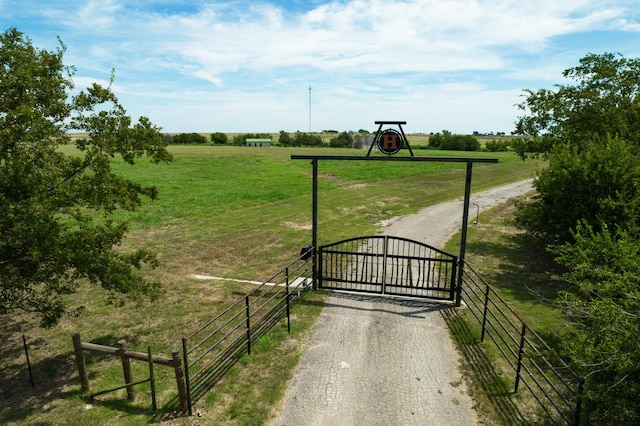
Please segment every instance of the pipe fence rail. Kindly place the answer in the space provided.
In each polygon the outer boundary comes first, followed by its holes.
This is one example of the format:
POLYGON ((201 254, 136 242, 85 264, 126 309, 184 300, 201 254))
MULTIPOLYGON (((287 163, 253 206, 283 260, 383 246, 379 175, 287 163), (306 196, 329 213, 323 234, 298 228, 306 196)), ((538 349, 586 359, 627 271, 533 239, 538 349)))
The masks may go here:
POLYGON ((495 291, 470 265, 465 262, 462 275, 462 297, 469 310, 482 326, 480 341, 484 341, 486 336, 490 339, 505 359, 515 374, 514 393, 523 388, 530 393, 553 424, 580 425, 580 419, 584 379, 575 373, 547 343, 519 317, 495 291))
POLYGON ((290 332, 290 309, 312 286, 313 249, 309 247, 307 251, 303 250, 301 256, 279 271, 249 293, 236 301, 188 336, 182 339, 185 376, 186 382, 189 414, 192 415, 192 404, 205 394, 237 361, 245 353, 250 355, 253 342, 272 328, 277 322, 286 317, 288 332, 290 332))

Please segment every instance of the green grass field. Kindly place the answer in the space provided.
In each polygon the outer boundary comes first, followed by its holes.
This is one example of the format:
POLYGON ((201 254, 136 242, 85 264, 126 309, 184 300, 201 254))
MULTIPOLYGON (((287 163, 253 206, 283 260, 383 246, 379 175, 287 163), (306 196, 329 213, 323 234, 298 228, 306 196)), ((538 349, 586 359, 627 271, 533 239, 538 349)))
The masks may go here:
MULTIPOLYGON (((109 295, 101 289, 84 286, 71 300, 72 306, 85 306, 81 318, 67 318, 52 330, 40 330, 29 316, 15 315, 2 318, 1 336, 5 343, 0 350, 0 424, 146 424, 159 418, 178 424, 190 424, 191 419, 174 418, 169 404, 176 394, 172 371, 157 366, 159 415, 152 416, 146 384, 139 386, 137 402, 126 403, 124 390, 103 396, 90 407, 81 393, 73 358, 71 334, 79 331, 83 340, 113 346, 124 338, 131 349, 145 352, 150 345, 154 353, 167 356, 180 345, 180 338, 213 316, 221 307, 248 292, 250 285, 224 281, 201 281, 191 278, 192 273, 262 281, 297 256, 302 246, 311 242, 311 166, 308 161, 290 160, 292 154, 365 155, 363 150, 172 146, 175 162, 157 165, 141 159, 134 167, 114 159, 114 169, 140 183, 159 186, 160 199, 146 202, 139 211, 119 214, 118 219, 129 221, 130 231, 122 249, 144 246, 157 252, 162 265, 147 274, 163 282, 165 293, 159 302, 119 306, 107 303, 109 295), (20 330, 23 326, 25 331, 36 384, 30 387, 20 330)), ((448 163, 322 162, 319 166, 319 244, 344 238, 378 233, 380 221, 417 211, 421 207, 464 195, 465 164, 448 163)), ((323 295, 315 293, 294 309, 294 333, 289 338, 277 328, 271 338, 280 343, 243 360, 198 406, 198 424, 261 424, 267 421, 282 395, 322 305, 323 295)), ((465 153, 417 150, 415 155, 491 157, 500 159, 498 164, 474 165, 472 191, 477 191, 533 176, 540 163, 521 160, 512 153, 465 153)), ((91 355, 87 358, 92 390, 106 389, 122 383, 122 372, 118 360, 91 355)), ((134 378, 145 378, 146 364, 134 362, 134 378)))
MULTIPOLYGON (((515 211, 515 204, 510 202, 490 209, 480 214, 479 223, 468 228, 466 260, 528 325, 551 346, 557 349, 560 335, 564 327, 565 321, 560 310, 554 303, 559 291, 566 289, 567 283, 552 279, 562 273, 561 268, 553 262, 553 256, 523 232, 508 224, 515 211)), ((462 367, 463 374, 470 379, 469 389, 473 396, 477 412, 485 424, 511 425, 516 424, 546 424, 538 403, 522 386, 520 393, 514 393, 514 371, 491 340, 480 343, 481 327, 479 321, 467 310, 463 309, 454 314, 445 315, 452 336, 464 360, 462 367)), ((446 250, 453 251, 459 246, 460 232, 447 243, 446 250)))

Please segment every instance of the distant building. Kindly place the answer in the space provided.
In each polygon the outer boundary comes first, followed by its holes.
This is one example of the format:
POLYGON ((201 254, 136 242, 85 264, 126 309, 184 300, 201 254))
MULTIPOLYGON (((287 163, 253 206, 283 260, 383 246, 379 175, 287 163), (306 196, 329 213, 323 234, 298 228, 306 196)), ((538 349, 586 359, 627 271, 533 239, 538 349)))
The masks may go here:
POLYGON ((375 134, 359 134, 354 137, 354 141, 352 145, 353 148, 356 148, 369 149, 373 143, 375 138, 375 134))
POLYGON ((248 138, 246 139, 245 140, 245 146, 252 147, 270 147, 273 140, 269 139, 248 138))

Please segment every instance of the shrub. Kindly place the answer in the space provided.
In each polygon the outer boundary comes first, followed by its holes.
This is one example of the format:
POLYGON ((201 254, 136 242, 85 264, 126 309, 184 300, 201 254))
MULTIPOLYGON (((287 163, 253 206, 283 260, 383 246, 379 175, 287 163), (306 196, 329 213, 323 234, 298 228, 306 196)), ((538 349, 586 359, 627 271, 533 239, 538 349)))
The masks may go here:
POLYGON ((218 145, 224 145, 228 142, 228 138, 226 134, 224 133, 219 132, 215 132, 210 135, 210 139, 213 144, 218 145))
POLYGON ((177 135, 173 136, 173 144, 203 144, 207 142, 205 137, 198 133, 192 132, 194 133, 181 133, 177 135))
POLYGON ((510 142, 504 140, 500 141, 494 139, 494 140, 490 141, 486 143, 486 148, 488 151, 495 152, 504 152, 509 150, 510 146, 510 142))
POLYGON ((480 143, 475 137, 468 135, 452 135, 448 130, 443 130, 443 134, 430 135, 428 146, 445 150, 476 151, 480 149, 480 143))

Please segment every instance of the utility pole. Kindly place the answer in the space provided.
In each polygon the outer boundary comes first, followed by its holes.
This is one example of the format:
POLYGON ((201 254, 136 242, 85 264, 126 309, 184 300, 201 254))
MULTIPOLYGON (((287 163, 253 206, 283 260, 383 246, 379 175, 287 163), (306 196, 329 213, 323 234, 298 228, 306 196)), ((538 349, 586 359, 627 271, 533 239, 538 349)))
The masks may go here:
POLYGON ((309 86, 309 133, 311 133, 311 90, 312 90, 311 86, 309 86))

